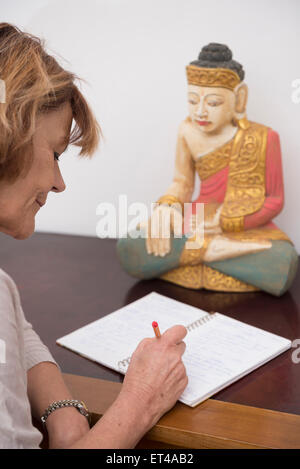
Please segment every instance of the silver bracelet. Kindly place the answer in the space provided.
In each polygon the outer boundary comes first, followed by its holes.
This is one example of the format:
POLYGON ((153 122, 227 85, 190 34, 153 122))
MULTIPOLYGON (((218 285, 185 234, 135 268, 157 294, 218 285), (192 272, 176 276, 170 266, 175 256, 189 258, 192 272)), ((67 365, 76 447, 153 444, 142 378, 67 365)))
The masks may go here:
POLYGON ((67 400, 63 400, 54 402, 48 406, 41 418, 42 423, 45 424, 46 421, 49 415, 56 410, 61 408, 70 407, 75 407, 81 414, 87 418, 89 423, 90 423, 90 416, 87 408, 83 401, 74 400, 66 399, 67 400))

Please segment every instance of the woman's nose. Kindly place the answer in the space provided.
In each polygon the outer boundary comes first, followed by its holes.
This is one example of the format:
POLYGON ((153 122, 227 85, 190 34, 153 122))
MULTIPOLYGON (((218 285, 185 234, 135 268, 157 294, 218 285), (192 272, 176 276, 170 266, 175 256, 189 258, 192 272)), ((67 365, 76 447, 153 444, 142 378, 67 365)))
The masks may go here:
POLYGON ((56 164, 55 167, 55 175, 54 184, 51 190, 51 191, 59 193, 59 192, 63 192, 66 188, 66 186, 65 184, 60 170, 58 164, 56 164))

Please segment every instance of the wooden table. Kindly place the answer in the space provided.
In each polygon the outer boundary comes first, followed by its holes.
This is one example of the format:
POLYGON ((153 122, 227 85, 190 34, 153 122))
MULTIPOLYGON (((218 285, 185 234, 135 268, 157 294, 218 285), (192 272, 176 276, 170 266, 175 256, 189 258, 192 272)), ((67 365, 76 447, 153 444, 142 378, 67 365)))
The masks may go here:
MULTIPOLYGON (((115 253, 116 240, 101 240, 97 238, 48 234, 35 234, 27 240, 17 241, 0 233, 1 267, 13 277, 19 289, 23 307, 27 318, 48 347, 66 375, 66 380, 76 396, 85 400, 97 419, 113 401, 120 389, 123 376, 56 345, 56 339, 113 311, 153 291, 208 311, 214 310, 247 323, 293 340, 300 337, 300 272, 289 292, 279 299, 262 292, 233 294, 189 290, 160 280, 140 281, 130 277, 120 269, 115 253)), ((174 446, 196 448, 251 448, 255 447, 300 448, 300 364, 293 363, 291 349, 193 409, 178 403, 175 408, 162 418, 141 443, 140 447, 150 446, 158 448, 174 446)))

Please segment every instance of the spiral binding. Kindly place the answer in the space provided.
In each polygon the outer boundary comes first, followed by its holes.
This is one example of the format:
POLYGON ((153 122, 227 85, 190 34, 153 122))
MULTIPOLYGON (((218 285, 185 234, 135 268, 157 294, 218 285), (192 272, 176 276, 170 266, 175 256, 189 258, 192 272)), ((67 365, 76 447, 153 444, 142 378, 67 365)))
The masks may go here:
POLYGON ((187 326, 186 327, 186 328, 188 331, 189 332, 203 325, 208 322, 214 318, 216 313, 209 313, 204 316, 193 322, 187 326))
POLYGON ((118 362, 117 366, 118 368, 121 372, 124 371, 128 368, 131 358, 131 356, 125 359, 118 362))

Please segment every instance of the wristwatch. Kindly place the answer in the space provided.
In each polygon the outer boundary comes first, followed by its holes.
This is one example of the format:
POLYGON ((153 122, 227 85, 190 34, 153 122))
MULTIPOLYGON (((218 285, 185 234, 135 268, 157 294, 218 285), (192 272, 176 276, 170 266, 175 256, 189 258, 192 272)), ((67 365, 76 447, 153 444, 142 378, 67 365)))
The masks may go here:
POLYGON ((47 409, 45 411, 41 418, 42 423, 45 424, 46 421, 49 415, 56 410, 61 408, 70 407, 74 407, 84 416, 88 419, 89 425, 90 423, 90 415, 86 406, 84 402, 82 401, 66 399, 67 400, 56 401, 49 405, 47 409))

